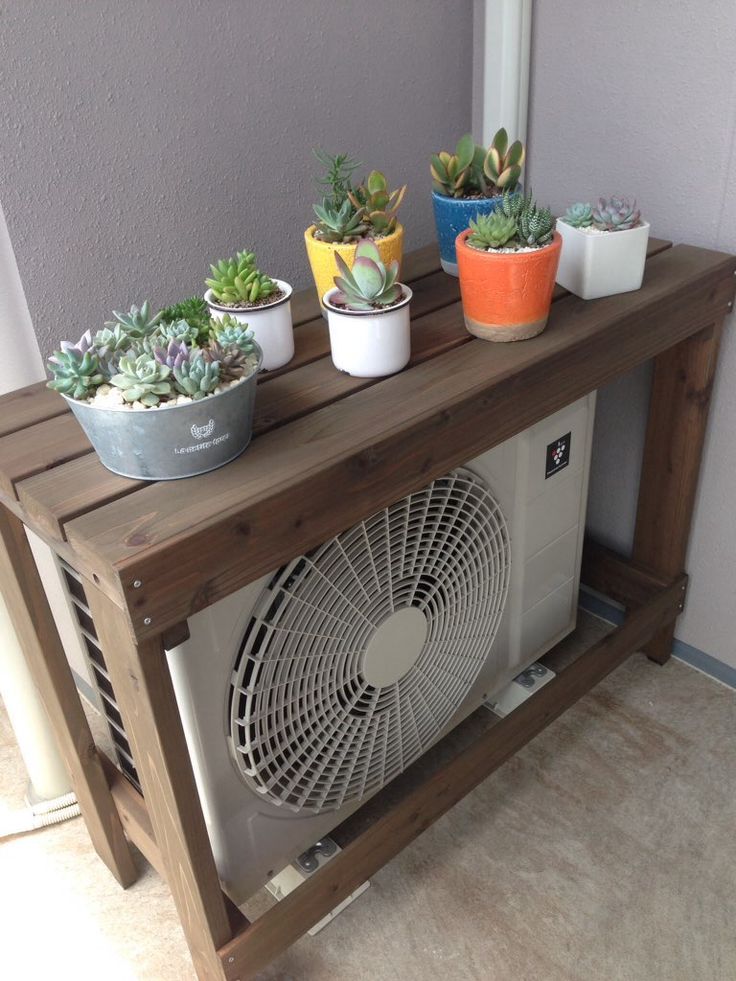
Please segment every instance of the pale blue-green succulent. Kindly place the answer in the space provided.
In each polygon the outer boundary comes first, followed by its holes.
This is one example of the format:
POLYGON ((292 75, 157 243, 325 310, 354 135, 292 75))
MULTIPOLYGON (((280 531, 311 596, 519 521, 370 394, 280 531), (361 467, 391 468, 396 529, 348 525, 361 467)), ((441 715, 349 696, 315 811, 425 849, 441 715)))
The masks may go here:
POLYGON ((115 324, 119 324, 127 331, 131 338, 141 338, 150 334, 161 320, 161 313, 151 316, 149 301, 145 301, 139 309, 134 303, 128 312, 113 311, 114 320, 105 323, 106 327, 114 328, 115 324))
POLYGON ((564 217, 565 223, 573 227, 580 228, 589 227, 593 222, 593 209, 589 203, 577 202, 567 208, 564 217))
POLYGON ((161 399, 170 397, 172 389, 170 377, 171 369, 168 365, 160 363, 146 352, 138 355, 131 353, 120 358, 118 374, 111 376, 110 383, 120 389, 124 400, 129 403, 139 402, 148 407, 158 405, 161 399))
POLYGON ((220 381, 220 363, 215 360, 209 360, 201 349, 190 352, 190 357, 173 370, 174 387, 178 392, 195 400, 200 400, 215 390, 220 381))
POLYGON ((62 350, 57 351, 48 359, 48 365, 53 375, 53 379, 47 383, 48 387, 72 398, 82 400, 90 398, 98 386, 104 382, 104 376, 101 370, 98 355, 89 345, 89 335, 85 334, 78 345, 73 345, 68 342, 62 342, 61 346, 62 350))
POLYGON ((365 238, 357 246, 352 270, 339 254, 334 255, 340 274, 333 279, 339 291, 331 297, 332 301, 343 305, 352 310, 370 310, 395 304, 402 297, 402 289, 398 283, 399 265, 397 260, 392 260, 387 266, 383 263, 378 249, 374 242, 365 238))
POLYGON ((638 226, 641 222, 641 211, 637 208, 636 201, 630 202, 628 198, 611 197, 610 199, 600 198, 597 204, 592 210, 593 222, 597 228, 607 231, 627 230, 638 226))

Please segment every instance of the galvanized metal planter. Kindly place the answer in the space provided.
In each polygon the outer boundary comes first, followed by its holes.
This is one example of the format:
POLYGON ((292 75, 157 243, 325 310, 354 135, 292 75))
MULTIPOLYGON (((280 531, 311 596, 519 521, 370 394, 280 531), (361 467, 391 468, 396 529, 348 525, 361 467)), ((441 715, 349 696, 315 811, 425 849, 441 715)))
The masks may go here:
POLYGON ((219 394, 186 404, 140 411, 123 408, 102 408, 64 396, 105 467, 122 476, 147 480, 168 480, 197 475, 220 467, 239 456, 247 447, 251 439, 257 378, 261 365, 261 357, 251 376, 219 394))

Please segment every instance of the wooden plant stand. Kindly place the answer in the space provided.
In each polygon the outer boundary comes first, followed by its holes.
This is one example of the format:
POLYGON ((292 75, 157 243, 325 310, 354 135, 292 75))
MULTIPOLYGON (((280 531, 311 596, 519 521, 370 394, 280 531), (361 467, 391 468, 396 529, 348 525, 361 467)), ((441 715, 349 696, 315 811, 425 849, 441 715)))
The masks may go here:
POLYGON ((503 345, 472 339, 464 329, 457 282, 441 272, 435 247, 421 249, 406 258, 404 276, 414 289, 411 368, 377 383, 338 374, 329 359, 326 329, 311 289, 295 298, 296 356, 288 367, 262 377, 256 409, 256 440, 241 458, 218 471, 189 480, 148 484, 118 477, 103 469, 62 399, 39 384, 0 399, 0 585, 62 750, 95 848, 124 887, 137 878, 128 838, 168 880, 199 978, 246 981, 637 649, 665 662, 686 590, 684 564, 722 325, 733 304, 736 257, 652 239, 642 290, 587 303, 558 291, 547 330, 532 341, 503 345), (164 651, 187 635, 187 617, 652 357, 654 374, 632 558, 627 559, 591 544, 584 555, 583 581, 626 605, 624 624, 580 656, 528 702, 402 792, 400 777, 385 811, 368 822, 340 854, 296 891, 251 924, 221 892, 189 761, 164 651), (100 754, 91 737, 24 532, 24 525, 38 534, 81 575, 142 784, 144 797, 100 754))

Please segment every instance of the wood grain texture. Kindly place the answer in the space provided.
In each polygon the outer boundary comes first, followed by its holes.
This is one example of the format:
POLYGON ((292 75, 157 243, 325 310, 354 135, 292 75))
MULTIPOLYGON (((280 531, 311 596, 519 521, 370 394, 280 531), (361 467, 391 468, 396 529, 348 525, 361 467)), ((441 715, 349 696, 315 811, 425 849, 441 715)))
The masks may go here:
POLYGON ((678 580, 631 613, 624 624, 590 648, 535 695, 485 733, 409 795, 296 890, 248 926, 218 952, 228 981, 252 979, 278 954, 418 836, 476 786, 615 669, 661 627, 677 617, 682 583, 678 580))
MULTIPOLYGON (((333 401, 346 396, 381 380, 358 379, 336 372, 329 358, 329 340, 326 322, 320 314, 315 319, 302 324, 295 333, 295 356, 287 366, 260 376, 253 431, 258 436, 333 401)), ((106 470, 92 451, 84 456, 46 471, 44 460, 38 460, 43 471, 15 487, 30 520, 52 538, 63 539, 66 522, 94 508, 132 493, 146 483, 117 476, 106 470)), ((412 308, 413 328, 411 365, 471 340, 457 311, 445 309, 459 301, 459 281, 441 272, 429 271, 411 283, 415 292, 412 308)), ((648 255, 654 256, 670 247, 670 242, 650 238, 648 255)), ((422 259, 427 250, 419 250, 420 262, 415 262, 413 252, 406 258, 409 268, 422 269, 432 264, 422 259)), ((555 291, 555 300, 570 294, 558 286, 555 291)), ((70 415, 68 424, 71 430, 76 423, 70 415)))
POLYGON ((45 707, 61 755, 65 763, 95 850, 124 888, 137 880, 138 873, 103 772, 89 727, 39 576, 21 521, 0 504, 0 589, 26 660, 45 707))
POLYGON ((629 559, 591 539, 587 536, 584 543, 581 572, 581 583, 605 595, 627 607, 636 607, 647 601, 654 593, 670 584, 671 579, 667 579, 639 563, 629 559))
POLYGON ((47 388, 45 382, 39 382, 19 390, 0 396, 0 437, 16 432, 55 416, 69 412, 66 402, 60 397, 58 393, 47 388))
POLYGON ((71 413, 65 413, 12 433, 0 439, 0 491, 10 497, 15 496, 15 483, 44 470, 48 470, 90 451, 91 445, 71 413))
POLYGON ((169 626, 409 492, 484 451, 723 316, 733 293, 734 257, 680 245, 651 260, 642 290, 589 303, 569 296, 554 305, 547 331, 524 344, 495 345, 474 340, 258 439, 243 457, 221 470, 172 485, 155 485, 68 523, 67 536, 88 567, 117 587, 119 575, 138 636, 169 626), (140 578, 144 586, 132 593, 131 580, 140 578))
POLYGON ((221 977, 215 950, 230 939, 232 933, 215 866, 198 797, 180 718, 162 644, 159 637, 136 645, 126 617, 89 579, 83 585, 135 759, 154 836, 198 976, 207 981, 221 977))
MULTIPOLYGON (((700 471, 700 466, 724 319, 719 319, 703 331, 660 354, 655 361, 640 485, 633 551, 634 558, 667 577, 678 575, 684 568, 700 471)), ((661 664, 668 659, 672 650, 673 633, 671 628, 655 638, 647 652, 661 664)))

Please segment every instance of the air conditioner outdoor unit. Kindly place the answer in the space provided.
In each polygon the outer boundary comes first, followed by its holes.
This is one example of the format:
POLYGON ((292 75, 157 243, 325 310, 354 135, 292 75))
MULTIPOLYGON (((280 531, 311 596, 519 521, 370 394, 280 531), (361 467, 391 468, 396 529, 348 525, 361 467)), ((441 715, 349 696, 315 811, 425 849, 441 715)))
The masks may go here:
MULTIPOLYGON (((575 627, 595 398, 593 393, 189 619, 190 639, 166 653, 216 862, 224 889, 238 905, 423 754, 428 748, 575 627)), ((47 589, 57 594, 52 605, 64 637, 73 626, 86 652, 123 771, 136 783, 135 767, 80 584, 68 567, 55 559, 56 579, 45 570, 47 589)), ((35 539, 34 551, 49 550, 35 539)))

